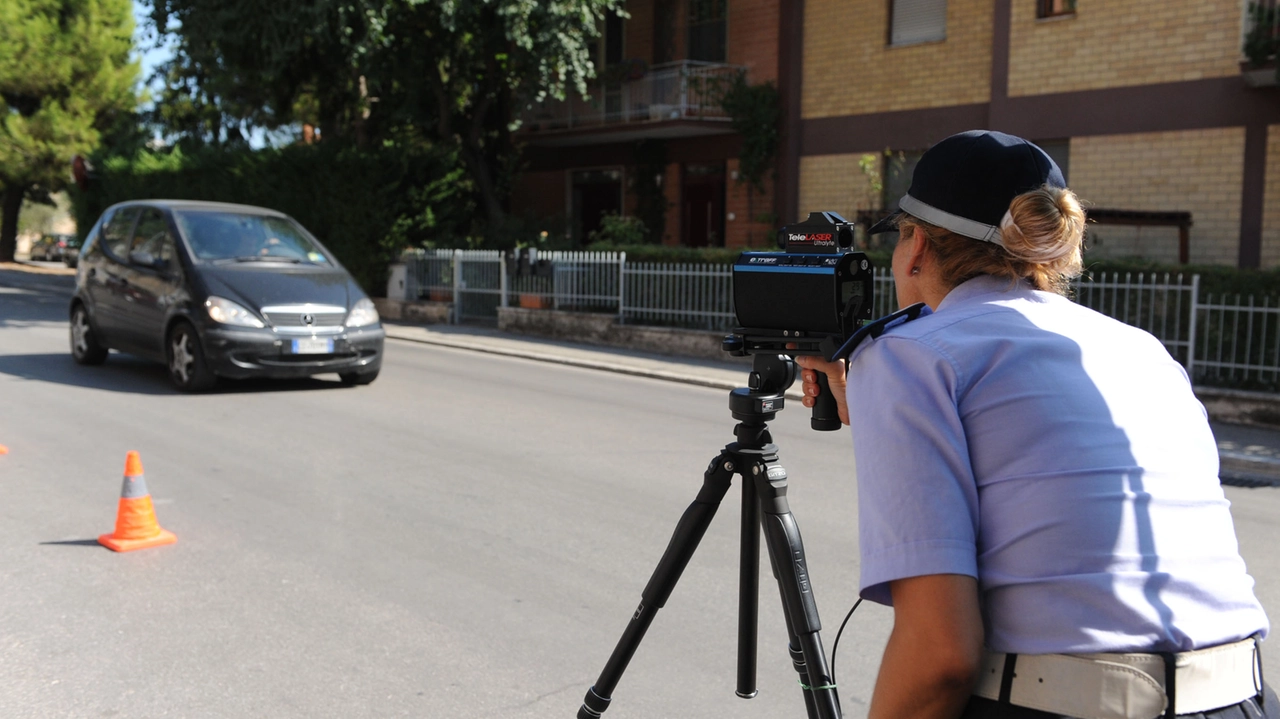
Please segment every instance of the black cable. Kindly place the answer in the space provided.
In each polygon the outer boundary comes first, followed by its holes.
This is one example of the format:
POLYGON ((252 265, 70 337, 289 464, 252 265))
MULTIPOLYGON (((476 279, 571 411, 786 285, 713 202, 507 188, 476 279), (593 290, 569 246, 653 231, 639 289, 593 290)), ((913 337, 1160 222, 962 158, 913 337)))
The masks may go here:
POLYGON ((837 685, 835 670, 837 656, 836 653, 841 636, 847 623, 863 600, 859 598, 852 607, 842 622, 838 631, 832 648, 831 665, 831 685, 837 685))

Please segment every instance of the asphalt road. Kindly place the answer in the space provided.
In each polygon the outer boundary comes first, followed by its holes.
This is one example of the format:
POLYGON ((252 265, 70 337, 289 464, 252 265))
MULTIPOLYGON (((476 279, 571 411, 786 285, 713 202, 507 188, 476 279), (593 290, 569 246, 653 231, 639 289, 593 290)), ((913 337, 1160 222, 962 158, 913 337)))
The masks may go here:
MULTIPOLYGON (((344 388, 333 377, 286 383, 229 383, 209 395, 185 396, 173 392, 161 366, 114 353, 103 367, 81 368, 69 359, 65 317, 69 279, 0 270, 0 443, 10 448, 0 466, 0 717, 572 717, 616 642, 676 522, 701 485, 703 468, 733 436, 725 391, 390 340, 382 376, 370 387, 344 388), (176 545, 119 555, 98 546, 94 538, 112 528, 126 451, 140 451, 160 523, 179 537, 176 545)), ((761 594, 760 697, 746 702, 734 697, 739 502, 734 490, 615 693, 608 717, 801 717, 803 710, 767 568, 761 594)), ((845 435, 809 431, 807 413, 797 408, 771 424, 791 479, 791 501, 805 538, 829 655, 836 630, 857 589, 856 488, 845 435)), ((1280 490, 1228 487, 1243 553, 1272 616, 1280 606, 1280 490)), ((863 604, 842 638, 835 663, 846 716, 862 717, 891 618, 889 610, 863 604)), ((1268 666, 1280 658, 1272 641, 1267 647, 1268 666)))
MULTIPOLYGON (((66 352, 65 279, 0 271, 0 442, 11 449, 0 468, 0 717, 570 717, 605 663, 680 515, 700 488, 704 467, 733 436, 725 391, 390 341, 382 376, 368 388, 343 388, 335 378, 283 383, 234 383, 204 397, 175 394, 161 366, 114 353, 103 367, 79 368, 66 352), (176 545, 117 555, 96 545, 95 536, 112 529, 126 451, 139 450, 160 523, 179 537, 176 545)), ((616 691, 608 717, 803 716, 800 694, 785 648, 776 590, 766 583, 761 592, 760 697, 749 702, 734 697, 739 499, 734 491, 616 691)), ((843 436, 813 433, 802 410, 774 423, 831 641, 855 590, 854 488, 843 436)), ((864 605, 842 639, 837 666, 850 716, 862 714, 890 613, 864 605)))

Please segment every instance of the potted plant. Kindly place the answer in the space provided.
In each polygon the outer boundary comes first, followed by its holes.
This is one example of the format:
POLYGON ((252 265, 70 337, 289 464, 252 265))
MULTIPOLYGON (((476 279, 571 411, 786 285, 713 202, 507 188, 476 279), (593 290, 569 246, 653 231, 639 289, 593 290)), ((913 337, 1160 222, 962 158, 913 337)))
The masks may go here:
POLYGON ((1242 49, 1246 59, 1241 62, 1242 75, 1248 84, 1255 87, 1271 85, 1275 86, 1280 78, 1280 68, 1276 63, 1277 52, 1280 48, 1280 7, 1255 1, 1249 3, 1247 14, 1248 31, 1245 36, 1242 49))

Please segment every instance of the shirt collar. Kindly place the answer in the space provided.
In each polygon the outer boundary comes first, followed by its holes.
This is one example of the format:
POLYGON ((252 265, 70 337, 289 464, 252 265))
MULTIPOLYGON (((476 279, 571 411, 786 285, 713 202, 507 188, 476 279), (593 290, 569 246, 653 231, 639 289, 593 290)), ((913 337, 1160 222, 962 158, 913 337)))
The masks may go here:
POLYGON ((939 304, 936 311, 941 311, 949 307, 964 304, 984 296, 995 294, 1011 297, 1015 294, 1021 295, 1034 290, 1028 280, 1022 279, 1012 282, 1009 278, 986 275, 980 275, 964 282, 952 289, 939 304))

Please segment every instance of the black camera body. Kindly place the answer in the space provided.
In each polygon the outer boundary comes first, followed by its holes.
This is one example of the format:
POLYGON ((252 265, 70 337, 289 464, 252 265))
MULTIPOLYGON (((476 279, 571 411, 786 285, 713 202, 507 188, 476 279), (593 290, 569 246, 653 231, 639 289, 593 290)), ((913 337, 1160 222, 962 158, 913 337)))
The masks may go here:
POLYGON ((725 339, 724 349, 737 356, 757 354, 821 355, 830 360, 846 340, 872 315, 874 286, 871 263, 864 253, 853 251, 853 225, 835 212, 814 212, 803 222, 784 227, 777 233, 782 252, 743 252, 733 265, 733 290, 738 327, 725 339))

